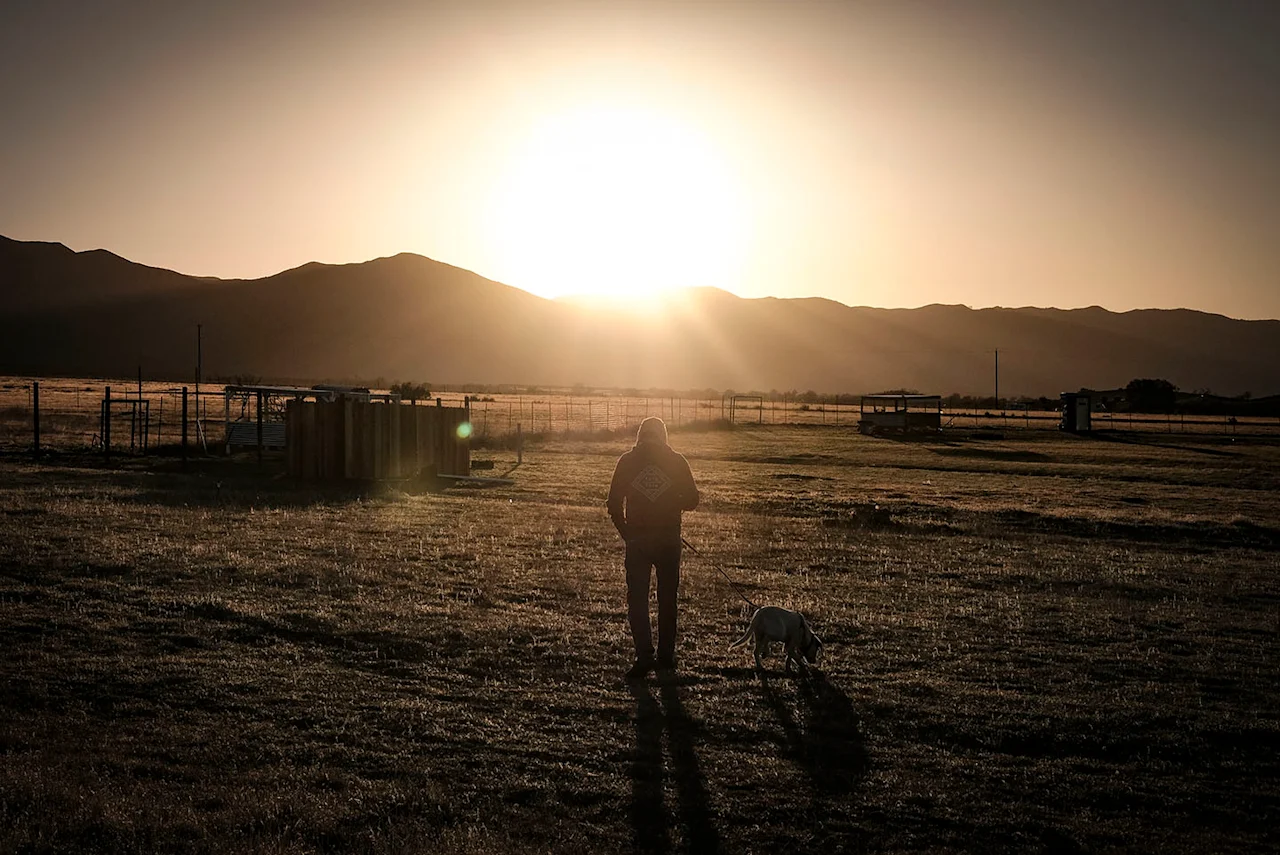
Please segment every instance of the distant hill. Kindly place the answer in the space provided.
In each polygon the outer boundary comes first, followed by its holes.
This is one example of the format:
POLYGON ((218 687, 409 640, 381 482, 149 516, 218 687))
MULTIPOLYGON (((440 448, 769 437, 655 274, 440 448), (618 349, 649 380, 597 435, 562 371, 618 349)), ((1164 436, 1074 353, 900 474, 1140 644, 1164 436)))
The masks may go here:
POLYGON ((5 313, 59 310, 106 304, 122 299, 197 289, 219 281, 195 278, 167 270, 134 263, 101 249, 76 253, 60 243, 16 241, 0 235, 0 293, 5 313))
POLYGON ((1244 321, 1189 310, 1013 309, 934 305, 913 309, 851 307, 825 299, 743 299, 715 289, 693 289, 670 297, 665 310, 649 312, 586 300, 549 300, 412 253, 349 265, 309 264, 258 280, 211 280, 139 265, 102 250, 76 253, 59 244, 19 242, 0 237, 0 374, 132 376, 139 364, 148 376, 178 379, 193 376, 196 323, 203 324, 205 376, 249 374, 271 378, 424 380, 430 382, 612 387, 868 392, 901 387, 936 393, 991 394, 994 384, 994 350, 999 349, 1001 395, 1050 395, 1082 387, 1115 388, 1136 377, 1166 378, 1185 390, 1210 389, 1221 395, 1280 393, 1280 321, 1244 321))

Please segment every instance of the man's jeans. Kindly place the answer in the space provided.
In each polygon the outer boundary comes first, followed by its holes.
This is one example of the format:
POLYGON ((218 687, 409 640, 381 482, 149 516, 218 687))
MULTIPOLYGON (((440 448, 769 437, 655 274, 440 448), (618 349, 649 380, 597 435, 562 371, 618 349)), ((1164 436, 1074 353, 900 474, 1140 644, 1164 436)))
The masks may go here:
POLYGON ((656 569, 658 608, 658 658, 674 658, 677 628, 677 599, 681 545, 678 531, 673 537, 668 534, 658 537, 639 535, 632 537, 627 541, 625 563, 628 597, 628 618, 638 660, 652 659, 654 654, 649 613, 649 599, 651 568, 656 569))

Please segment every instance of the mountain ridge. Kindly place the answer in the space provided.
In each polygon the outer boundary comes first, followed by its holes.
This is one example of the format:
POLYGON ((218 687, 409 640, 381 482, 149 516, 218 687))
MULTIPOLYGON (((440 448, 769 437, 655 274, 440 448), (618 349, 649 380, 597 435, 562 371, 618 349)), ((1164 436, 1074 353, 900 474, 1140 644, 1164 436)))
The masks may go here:
POLYGON ((433 382, 629 388, 791 389, 857 393, 904 387, 939 393, 989 394, 994 385, 994 351, 999 350, 1002 395, 1043 395, 1085 387, 1112 388, 1136 377, 1162 377, 1182 387, 1231 394, 1280 392, 1280 320, 1239 320, 1191 309, 1015 308, 933 304, 912 309, 850 306, 828 298, 744 298, 719 289, 694 289, 667 296, 664 311, 644 312, 587 298, 547 299, 453 265, 409 252, 344 265, 310 262, 260 279, 212 279, 137 264, 105 250, 76 253, 61 244, 0 239, 0 373, 132 376, 139 364, 150 376, 183 377, 194 372, 194 325, 204 325, 206 376, 240 374, 273 377, 414 379, 433 382))

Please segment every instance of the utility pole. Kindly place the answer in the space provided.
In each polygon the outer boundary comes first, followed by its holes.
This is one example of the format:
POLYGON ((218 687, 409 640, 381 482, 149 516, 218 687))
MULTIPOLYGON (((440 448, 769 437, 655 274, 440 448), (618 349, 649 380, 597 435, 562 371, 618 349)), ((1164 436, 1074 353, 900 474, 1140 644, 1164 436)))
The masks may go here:
POLYGON ((999 386, 999 352, 997 348, 995 351, 995 404, 998 409, 1000 405, 999 386))
POLYGON ((197 362, 195 382, 195 407, 196 433, 197 437, 203 440, 203 433, 200 392, 200 386, 202 375, 202 324, 197 324, 197 362))

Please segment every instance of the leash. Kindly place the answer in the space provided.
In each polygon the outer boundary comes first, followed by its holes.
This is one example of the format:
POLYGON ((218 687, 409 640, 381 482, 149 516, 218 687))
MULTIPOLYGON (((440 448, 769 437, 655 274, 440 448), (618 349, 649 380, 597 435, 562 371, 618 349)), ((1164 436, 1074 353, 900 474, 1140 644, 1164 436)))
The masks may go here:
MULTIPOLYGON (((760 608, 747 597, 729 575, 717 564, 713 563, 713 567, 724 577, 730 586, 738 596, 754 609, 760 608)), ((683 545, 696 555, 701 556, 701 552, 682 536, 681 541, 683 545)))

